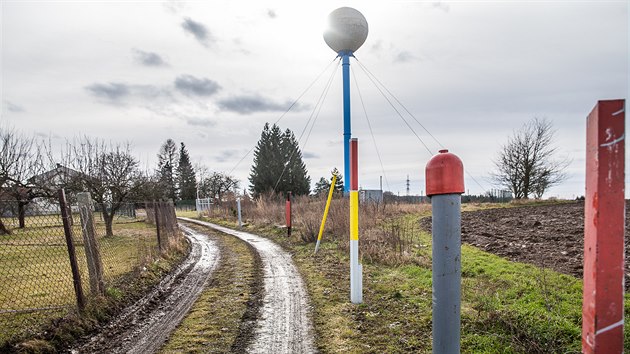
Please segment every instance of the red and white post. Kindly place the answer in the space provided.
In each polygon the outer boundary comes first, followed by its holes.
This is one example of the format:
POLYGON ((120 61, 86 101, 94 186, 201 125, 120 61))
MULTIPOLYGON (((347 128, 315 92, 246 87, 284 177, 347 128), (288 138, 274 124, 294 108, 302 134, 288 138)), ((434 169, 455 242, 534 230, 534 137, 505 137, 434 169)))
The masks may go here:
POLYGON ((582 352, 588 354, 623 353, 624 301, 624 243, 625 203, 624 199, 625 129, 625 100, 607 100, 599 101, 587 118, 586 159, 586 185, 584 231, 584 276, 582 344, 582 352))

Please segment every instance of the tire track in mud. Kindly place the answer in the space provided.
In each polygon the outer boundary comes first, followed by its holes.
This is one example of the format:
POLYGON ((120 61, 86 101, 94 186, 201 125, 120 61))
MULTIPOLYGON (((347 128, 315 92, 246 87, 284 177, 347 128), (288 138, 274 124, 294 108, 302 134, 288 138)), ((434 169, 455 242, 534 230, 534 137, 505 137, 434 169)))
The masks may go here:
POLYGON ((220 255, 216 242, 197 232, 184 226, 180 226, 191 243, 191 252, 184 262, 173 272, 167 276, 147 295, 123 311, 115 320, 110 323, 97 335, 91 338, 87 344, 70 351, 74 353, 95 352, 122 353, 149 353, 154 352, 160 348, 164 342, 188 312, 204 288, 212 273, 219 263, 220 255))
POLYGON ((178 218, 181 220, 208 227, 221 232, 235 236, 252 245, 259 254, 263 265, 264 279, 264 295, 253 337, 246 351, 250 353, 309 353, 316 352, 314 344, 312 324, 307 314, 309 309, 308 298, 305 286, 301 277, 289 254, 272 241, 262 237, 209 223, 187 218, 178 218))

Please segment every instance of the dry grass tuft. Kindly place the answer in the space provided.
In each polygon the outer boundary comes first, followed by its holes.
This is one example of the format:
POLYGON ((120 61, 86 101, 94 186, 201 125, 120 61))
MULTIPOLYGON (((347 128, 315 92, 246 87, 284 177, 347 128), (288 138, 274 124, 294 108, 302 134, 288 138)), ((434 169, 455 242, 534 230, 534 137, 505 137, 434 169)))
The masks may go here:
MULTIPOLYGON (((414 240, 418 239, 420 231, 418 218, 430 214, 430 204, 388 204, 360 203, 359 218, 359 228, 361 247, 361 256, 367 261, 394 265, 419 261, 411 256, 414 240)), ((316 241, 322 219, 326 201, 325 197, 300 196, 293 199, 292 210, 292 233, 295 242, 311 243, 316 241)), ((246 199, 241 201, 243 222, 262 226, 285 226, 285 198, 274 194, 266 194, 255 200, 246 199)), ((347 251, 349 247, 349 202, 347 198, 338 197, 332 200, 323 236, 323 242, 331 241, 336 243, 341 250, 347 251)), ((226 219, 233 222, 237 221, 236 202, 225 202, 220 206, 215 206, 210 213, 210 217, 226 219)))

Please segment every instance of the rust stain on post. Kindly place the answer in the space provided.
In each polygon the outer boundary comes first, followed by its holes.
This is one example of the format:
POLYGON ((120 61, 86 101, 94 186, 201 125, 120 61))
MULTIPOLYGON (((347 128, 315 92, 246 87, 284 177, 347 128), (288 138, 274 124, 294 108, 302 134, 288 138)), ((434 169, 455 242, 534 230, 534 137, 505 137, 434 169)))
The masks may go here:
POLYGON ((623 142, 625 138, 625 100, 620 100, 599 101, 587 118, 585 219, 583 316, 582 345, 583 353, 623 353, 623 348, 624 240, 625 216, 624 183, 625 146, 623 142))

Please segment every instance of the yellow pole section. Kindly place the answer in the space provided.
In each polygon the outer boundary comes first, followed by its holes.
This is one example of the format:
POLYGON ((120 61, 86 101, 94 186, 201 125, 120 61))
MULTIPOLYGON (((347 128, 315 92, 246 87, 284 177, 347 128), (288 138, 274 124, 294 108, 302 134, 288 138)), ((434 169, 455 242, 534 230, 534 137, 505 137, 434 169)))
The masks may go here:
POLYGON ((350 191, 350 240, 358 240, 359 232, 359 204, 358 191, 350 191))
POLYGON ((316 248, 315 252, 317 252, 317 250, 322 237, 328 212, 330 207, 331 201, 333 195, 335 183, 336 183, 337 175, 332 174, 334 175, 333 176, 326 204, 324 213, 320 227, 317 240, 316 248))

